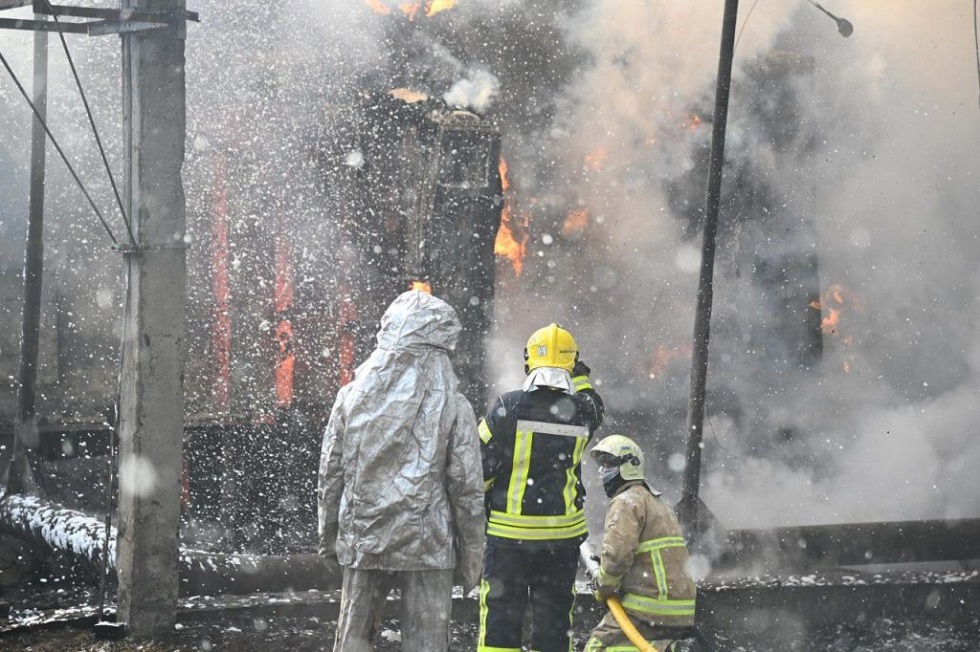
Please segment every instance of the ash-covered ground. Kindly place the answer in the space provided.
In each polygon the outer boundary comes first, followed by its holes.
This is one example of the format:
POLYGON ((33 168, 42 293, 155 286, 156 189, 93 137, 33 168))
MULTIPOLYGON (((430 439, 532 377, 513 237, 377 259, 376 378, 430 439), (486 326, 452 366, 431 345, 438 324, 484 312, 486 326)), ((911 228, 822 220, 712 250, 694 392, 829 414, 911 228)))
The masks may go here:
MULTIPOLYGON (((179 625, 170 641, 133 642, 97 640, 90 627, 55 630, 33 630, 0 639, 0 650, 29 650, 47 652, 70 650, 107 652, 141 650, 147 652, 206 650, 236 650, 242 652, 288 650, 300 652, 329 651, 333 649, 334 621, 312 616, 264 618, 245 615, 230 615, 218 621, 190 622, 179 625)), ((959 628, 941 623, 915 624, 886 619, 871 622, 842 624, 790 649, 812 652, 831 650, 855 652, 976 652, 980 647, 976 622, 969 628, 959 628)), ((784 652, 787 648, 773 646, 764 640, 732 640, 716 635, 712 640, 716 651, 747 652, 784 652)), ((468 651, 476 649, 477 622, 453 622, 451 651, 468 651)), ((399 625, 397 619, 385 619, 374 645, 378 652, 393 652, 401 649, 399 625)), ((575 631, 576 649, 582 649, 587 632, 575 631)))
MULTIPOLYGON (((332 651, 338 594, 318 592, 252 595, 222 598, 181 598, 177 627, 167 640, 139 641, 113 640, 98 637, 94 625, 98 592, 94 587, 76 586, 44 591, 44 586, 37 586, 21 593, 22 603, 10 601, 10 620, 0 631, 0 650, 112 652, 130 651, 157 652, 232 650, 240 652, 293 651, 301 652, 332 651)), ((808 632, 804 627, 788 632, 785 623, 776 631, 772 626, 742 627, 740 632, 728 631, 704 632, 716 652, 823 652, 828 650, 856 652, 975 652, 980 649, 980 616, 954 622, 939 613, 912 618, 854 616, 854 620, 826 625, 808 632)), ((476 650, 478 606, 476 599, 458 596, 454 603, 451 651, 476 650)), ((401 649, 397 601, 390 602, 373 645, 378 652, 394 652, 401 649)), ((574 649, 582 649, 589 632, 603 613, 584 592, 575 613, 574 649)))

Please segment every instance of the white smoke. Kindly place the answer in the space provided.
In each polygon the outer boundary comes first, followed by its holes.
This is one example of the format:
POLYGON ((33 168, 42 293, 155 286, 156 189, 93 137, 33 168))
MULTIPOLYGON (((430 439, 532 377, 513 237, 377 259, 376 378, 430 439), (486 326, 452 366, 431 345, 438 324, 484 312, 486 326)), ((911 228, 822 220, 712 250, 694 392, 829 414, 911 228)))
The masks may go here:
MULTIPOLYGON (((854 36, 843 40, 832 21, 806 2, 759 2, 747 21, 742 7, 729 123, 725 185, 736 197, 753 189, 739 186, 734 174, 749 158, 767 186, 781 192, 787 232, 769 233, 764 248, 800 253, 799 229, 804 219, 814 224, 821 290, 838 283, 858 301, 846 307, 836 333, 824 335, 824 361, 814 371, 797 373, 748 354, 738 335, 715 331, 712 350, 734 352, 710 369, 702 495, 727 526, 973 516, 980 514, 978 483, 967 471, 980 455, 980 442, 971 434, 980 416, 976 349, 978 296, 976 208, 980 203, 980 127, 970 8, 951 0, 915 6, 826 6, 855 24, 854 36), (744 112, 759 104, 780 120, 779 107, 763 104, 779 89, 763 89, 764 97, 745 97, 747 64, 775 50, 796 52, 812 60, 812 72, 791 82, 802 109, 793 118, 807 139, 792 142, 790 155, 779 149, 744 112), (743 415, 734 415, 716 401, 719 389, 736 393, 743 415), (795 440, 781 444, 775 433, 787 427, 795 440)), ((691 154, 708 134, 686 136, 682 127, 692 107, 711 108, 722 7, 595 1, 568 25, 568 37, 589 51, 589 63, 564 90, 546 159, 560 160, 564 187, 593 215, 594 223, 575 248, 588 265, 539 244, 533 220, 525 284, 503 279, 497 357, 512 376, 522 339, 535 326, 556 320, 571 323, 599 379, 616 379, 605 396, 612 412, 646 403, 649 422, 636 436, 656 435, 673 453, 684 450, 683 431, 662 432, 656 416, 687 395, 687 375, 681 364, 670 387, 646 386, 633 368, 660 343, 673 349, 691 341, 697 266, 680 264, 692 247, 663 188, 695 166, 691 154), (596 149, 604 150, 604 165, 590 169, 584 162, 596 149), (595 289, 597 274, 614 279, 606 290, 595 289)), ((751 289, 716 268, 715 321, 732 314, 743 333, 752 322, 772 322, 778 315, 756 312, 751 289)), ((721 221, 737 218, 722 205, 721 221)), ((679 483, 679 474, 657 481, 679 483)))
POLYGON ((485 70, 476 69, 470 72, 469 76, 456 82, 443 96, 444 101, 451 107, 469 108, 479 113, 486 111, 499 92, 499 82, 495 76, 485 70))

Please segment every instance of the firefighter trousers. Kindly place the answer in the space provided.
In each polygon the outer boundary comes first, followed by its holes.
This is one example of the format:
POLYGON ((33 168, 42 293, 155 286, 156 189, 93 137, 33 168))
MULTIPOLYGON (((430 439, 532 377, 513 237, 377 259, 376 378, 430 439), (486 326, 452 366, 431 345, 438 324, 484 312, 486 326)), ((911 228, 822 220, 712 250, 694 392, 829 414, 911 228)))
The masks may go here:
POLYGON ((570 652, 574 583, 578 566, 578 542, 546 548, 507 547, 488 540, 485 553, 483 575, 480 587, 480 619, 478 652, 519 652, 522 644, 522 625, 525 611, 529 603, 531 611, 531 634, 530 649, 536 652, 570 652))
POLYGON ((343 585, 334 652, 369 652, 373 650, 372 641, 377 632, 389 591, 393 588, 399 589, 401 594, 399 620, 401 631, 401 649, 405 652, 448 652, 450 640, 450 623, 452 604, 453 570, 393 571, 344 568, 343 585))

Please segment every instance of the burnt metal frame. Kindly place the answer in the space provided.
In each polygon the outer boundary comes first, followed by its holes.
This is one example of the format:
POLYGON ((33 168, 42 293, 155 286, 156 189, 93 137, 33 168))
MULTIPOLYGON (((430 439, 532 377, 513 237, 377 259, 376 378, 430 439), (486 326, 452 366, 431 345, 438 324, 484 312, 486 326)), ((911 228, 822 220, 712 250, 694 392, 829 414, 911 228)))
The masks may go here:
POLYGON ((55 5, 39 0, 0 0, 0 11, 32 5, 34 14, 93 19, 88 21, 76 22, 60 22, 23 19, 0 18, 0 29, 8 29, 85 34, 92 36, 129 33, 159 29, 187 21, 200 22, 198 12, 184 11, 181 17, 169 12, 164 13, 130 9, 114 9, 55 5))

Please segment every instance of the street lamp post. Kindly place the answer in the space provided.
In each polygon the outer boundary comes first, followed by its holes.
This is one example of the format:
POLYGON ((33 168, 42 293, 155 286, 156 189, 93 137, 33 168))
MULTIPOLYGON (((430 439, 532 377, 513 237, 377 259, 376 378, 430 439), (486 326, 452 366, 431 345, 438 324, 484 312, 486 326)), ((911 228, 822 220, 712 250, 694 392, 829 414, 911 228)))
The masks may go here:
POLYGON ((708 352, 713 291, 713 274, 725 139, 737 18, 738 0, 726 0, 723 22, 717 78, 709 168, 705 203, 702 252, 695 318, 692 352, 692 363, 687 422, 687 445, 683 495, 677 507, 678 516, 693 537, 706 530, 708 512, 699 496, 700 475, 708 352))

